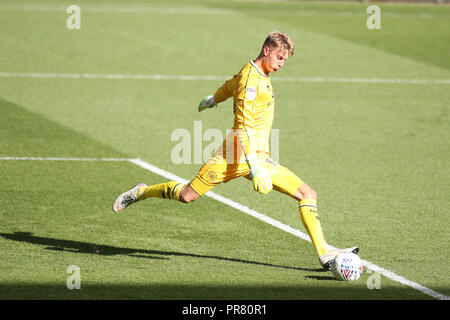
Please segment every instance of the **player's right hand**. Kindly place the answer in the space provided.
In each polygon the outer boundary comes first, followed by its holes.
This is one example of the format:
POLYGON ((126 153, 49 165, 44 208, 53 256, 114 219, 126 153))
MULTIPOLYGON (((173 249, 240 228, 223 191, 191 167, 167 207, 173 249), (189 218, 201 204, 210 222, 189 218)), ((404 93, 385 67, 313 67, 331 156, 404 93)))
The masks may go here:
POLYGON ((253 174, 253 181, 254 191, 258 191, 262 194, 266 194, 270 192, 273 188, 272 181, 270 176, 267 171, 263 168, 258 168, 253 174))
POLYGON ((265 168, 261 166, 260 162, 258 158, 255 154, 250 154, 246 156, 246 159, 250 170, 250 174, 252 178, 254 190, 266 195, 268 193, 273 189, 272 181, 270 175, 265 168))
POLYGON ((217 104, 214 99, 214 96, 210 95, 205 97, 201 100, 201 101, 198 107, 198 111, 200 112, 206 109, 216 107, 217 105, 217 104))

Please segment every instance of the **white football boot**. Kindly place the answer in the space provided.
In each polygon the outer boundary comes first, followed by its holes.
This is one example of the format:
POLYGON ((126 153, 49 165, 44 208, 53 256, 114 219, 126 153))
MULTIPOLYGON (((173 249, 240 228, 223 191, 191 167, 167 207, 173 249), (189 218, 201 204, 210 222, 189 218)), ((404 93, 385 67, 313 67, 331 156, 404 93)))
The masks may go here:
POLYGON ((137 202, 139 200, 136 196, 136 194, 139 188, 143 187, 147 187, 147 185, 143 183, 140 183, 135 186, 129 190, 119 195, 115 201, 112 208, 114 212, 118 213, 119 212, 125 208, 133 203, 137 202))
POLYGON ((323 255, 319 257, 319 261, 323 268, 330 271, 331 265, 333 261, 337 255, 343 252, 352 252, 356 254, 359 252, 359 247, 356 246, 354 247, 342 249, 332 249, 323 255))

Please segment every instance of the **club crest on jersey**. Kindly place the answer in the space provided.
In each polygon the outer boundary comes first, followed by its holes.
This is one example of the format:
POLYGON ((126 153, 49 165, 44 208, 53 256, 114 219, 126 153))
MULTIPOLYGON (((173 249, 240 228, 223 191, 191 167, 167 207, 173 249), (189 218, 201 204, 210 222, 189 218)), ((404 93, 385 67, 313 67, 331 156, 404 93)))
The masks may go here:
POLYGON ((254 100, 256 98, 257 92, 256 88, 252 87, 248 87, 246 93, 247 99, 250 100, 254 100))

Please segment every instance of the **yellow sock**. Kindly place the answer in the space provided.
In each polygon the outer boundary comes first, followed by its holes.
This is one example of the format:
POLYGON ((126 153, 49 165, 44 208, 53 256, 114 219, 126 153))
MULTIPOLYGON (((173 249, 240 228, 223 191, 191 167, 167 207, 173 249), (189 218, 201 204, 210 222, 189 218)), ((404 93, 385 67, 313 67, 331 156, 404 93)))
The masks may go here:
POLYGON ((179 200, 179 195, 182 188, 184 184, 173 181, 168 182, 154 185, 146 187, 139 188, 136 195, 139 200, 143 200, 150 197, 155 197, 169 199, 179 200))
POLYGON ((328 245, 324 239, 319 217, 317 213, 317 199, 304 199, 299 202, 299 209, 302 222, 306 229, 310 237, 319 257, 326 253, 328 249, 328 245))

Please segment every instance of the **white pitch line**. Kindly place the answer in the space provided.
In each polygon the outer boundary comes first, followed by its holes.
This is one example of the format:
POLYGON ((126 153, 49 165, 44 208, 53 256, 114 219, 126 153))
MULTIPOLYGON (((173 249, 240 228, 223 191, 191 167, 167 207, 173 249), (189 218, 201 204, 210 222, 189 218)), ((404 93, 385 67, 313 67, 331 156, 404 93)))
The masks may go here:
POLYGON ((354 77, 356 78, 348 77, 283 77, 281 78, 274 78, 273 80, 279 81, 294 82, 323 82, 346 83, 366 83, 375 84, 379 83, 384 84, 450 84, 450 79, 419 79, 397 78, 366 78, 354 77))
POLYGON ((126 162, 130 160, 131 159, 123 158, 74 158, 66 157, 68 158, 60 157, 0 157, 0 160, 6 161, 10 160, 21 161, 81 161, 79 162, 86 161, 94 161, 115 162, 126 162))
MULTIPOLYGON (((146 170, 150 171, 167 179, 187 184, 189 181, 182 178, 170 172, 157 167, 149 163, 139 159, 115 158, 71 158, 49 157, 0 157, 0 160, 19 160, 42 161, 118 161, 129 162, 146 170)), ((305 241, 311 242, 309 236, 301 231, 272 218, 247 207, 230 199, 210 191, 204 195, 210 197, 235 209, 254 217, 275 227, 281 230, 291 234, 305 241)), ((391 271, 378 266, 366 260, 362 260, 366 268, 370 269, 394 281, 410 287, 436 299, 443 300, 450 300, 450 297, 423 286, 415 282, 409 280, 391 271)))
POLYGON ((225 80, 229 77, 219 76, 213 76, 207 75, 203 76, 195 75, 172 75, 150 74, 103 74, 81 73, 24 73, 4 72, 0 72, 0 78, 43 78, 78 79, 94 79, 117 80, 190 80, 194 81, 203 80, 225 80))
MULTIPOLYGON (((104 74, 82 73, 27 73, 5 72, 0 72, 0 78, 27 78, 50 79, 92 79, 115 80, 171 80, 194 81, 223 81, 232 77, 207 75, 174 75, 152 74, 104 74)), ((347 83, 370 84, 442 84, 446 85, 450 84, 450 79, 419 79, 397 78, 376 78, 344 77, 272 77, 272 81, 289 82, 324 83, 347 83)))
MULTIPOLYGON (((163 6, 112 5, 80 5, 81 10, 85 12, 107 13, 150 14, 160 14, 201 15, 257 15, 280 16, 335 17, 366 18, 365 11, 350 11, 302 10, 288 10, 280 8, 276 10, 252 9, 214 8, 203 7, 171 6, 173 7, 163 6)), ((0 10, 7 11, 58 12, 65 12, 68 6, 48 4, 0 4, 0 10)), ((412 18, 425 19, 446 18, 446 15, 437 15, 429 13, 384 12, 382 17, 389 18, 412 18)))
POLYGON ((441 300, 450 300, 450 297, 423 286, 415 282, 409 280, 399 275, 398 275, 391 271, 380 267, 366 260, 362 260, 363 264, 368 268, 396 282, 403 284, 421 292, 434 298, 441 300))

